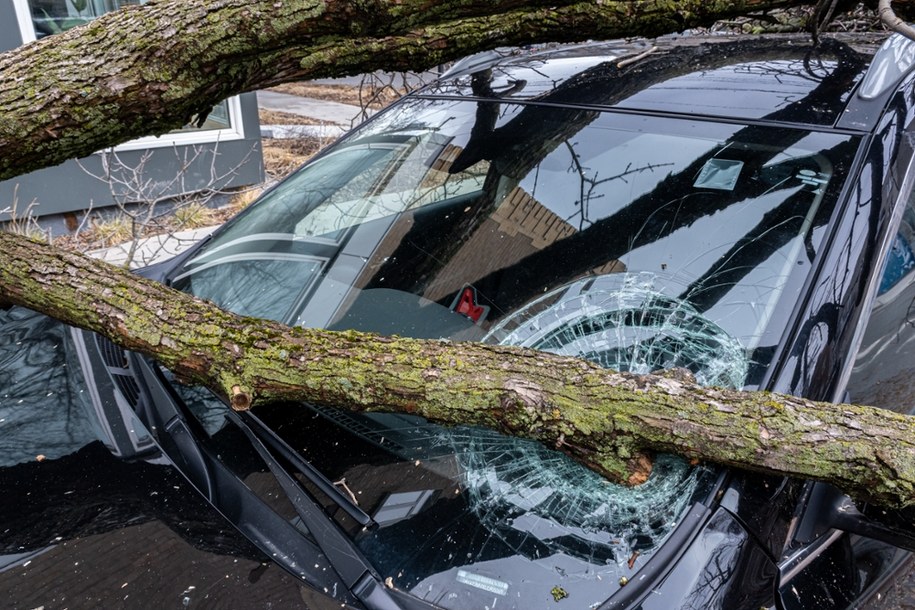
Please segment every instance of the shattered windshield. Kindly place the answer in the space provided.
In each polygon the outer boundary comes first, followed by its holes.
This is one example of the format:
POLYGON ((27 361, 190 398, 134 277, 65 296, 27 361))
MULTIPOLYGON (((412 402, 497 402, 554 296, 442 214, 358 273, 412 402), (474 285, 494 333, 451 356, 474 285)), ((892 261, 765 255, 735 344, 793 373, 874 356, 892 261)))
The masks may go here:
MULTIPOLYGON (((448 100, 416 100, 389 112, 280 185, 213 239, 172 277, 173 285, 238 312, 312 327, 349 328, 408 336, 531 343, 536 340, 522 328, 527 318, 564 325, 565 331, 620 335, 618 355, 600 357, 623 363, 641 347, 638 328, 683 327, 681 319, 741 351, 750 381, 767 363, 767 350, 777 343, 784 313, 776 306, 784 291, 799 289, 814 256, 840 184, 831 178, 846 168, 856 143, 850 136, 766 126, 723 125, 571 109, 448 100), (589 310, 645 312, 621 317, 597 330, 589 310), (553 314, 561 308, 580 312, 561 321, 553 314)), ((695 343, 684 335, 665 333, 664 353, 695 343)), ((670 354, 665 356, 701 374, 701 366, 670 354)), ((727 385, 743 385, 739 371, 727 385)), ((653 353, 651 369, 661 363, 653 353)))
MULTIPOLYGON (((238 312, 313 327, 518 345, 586 358, 612 368, 642 372, 677 366, 689 369, 701 383, 738 387, 760 384, 819 248, 858 141, 850 136, 767 125, 740 125, 499 102, 413 99, 386 112, 278 186, 217 235, 170 276, 174 286, 238 312)), ((314 405, 311 410, 270 407, 261 414, 288 442, 355 498, 380 526, 368 530, 339 517, 339 522, 393 585, 448 608, 531 608, 557 602, 582 609, 603 601, 659 547, 702 486, 708 472, 672 457, 660 457, 649 483, 631 490, 612 485, 560 454, 528 442, 470 428, 445 429, 408 416, 348 414, 314 405)))

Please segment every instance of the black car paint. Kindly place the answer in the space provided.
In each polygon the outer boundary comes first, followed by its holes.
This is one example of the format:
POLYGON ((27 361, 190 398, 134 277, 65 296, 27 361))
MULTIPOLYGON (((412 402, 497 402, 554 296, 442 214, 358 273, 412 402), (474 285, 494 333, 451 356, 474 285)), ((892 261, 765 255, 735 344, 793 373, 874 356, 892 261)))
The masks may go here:
MULTIPOLYGON (((813 295, 808 303, 799 303, 795 327, 787 331, 773 361, 782 363, 760 382, 762 387, 823 400, 841 399, 839 383, 851 362, 858 323, 880 278, 873 271, 882 268, 881 247, 893 233, 893 209, 913 150, 906 135, 912 116, 912 77, 907 79, 889 99, 865 104, 844 93, 859 79, 863 65, 852 66, 846 61, 837 72, 844 86, 836 88, 831 81, 811 91, 811 96, 834 105, 826 115, 855 131, 873 129, 876 135, 867 135, 849 175, 859 175, 858 181, 847 181, 844 204, 829 223, 833 246, 818 264, 817 274, 809 279, 813 295), (842 113, 851 98, 850 118, 842 113)), ((796 481, 739 474, 722 491, 721 505, 733 513, 774 560, 792 555, 791 534, 810 487, 796 481), (772 508, 769 512, 758 511, 763 504, 772 508)), ((863 586, 853 574, 843 579, 809 570, 780 586, 823 590, 834 599, 856 600, 863 586)), ((805 557, 806 562, 826 553, 840 554, 845 565, 854 565, 855 558, 847 535, 820 545, 805 557)), ((802 110, 804 104, 789 104, 775 113, 758 119, 807 124, 811 117, 802 110)), ((708 598, 691 600, 691 607, 738 607, 720 604, 720 597, 710 588, 708 598)), ((889 551, 882 553, 868 553, 864 561, 871 562, 878 555, 885 564, 872 571, 878 574, 901 556, 889 551)), ((639 579, 639 573, 630 581, 633 587, 610 600, 605 607, 613 607, 620 595, 632 601, 647 596, 630 593, 639 579)), ((776 576, 770 573, 758 589, 769 587, 773 597, 765 605, 775 604, 776 576)), ((666 580, 656 592, 663 594, 665 589, 679 590, 679 586, 666 580)))
MULTIPOLYGON (((901 557, 883 547, 855 552, 861 541, 831 534, 794 542, 796 525, 812 486, 797 481, 725 471, 705 502, 693 506, 666 546, 602 607, 679 608, 797 607, 778 597, 777 587, 820 591, 824 599, 856 601, 864 585, 850 567, 862 561, 882 563, 870 570, 877 577, 901 557), (819 561, 845 570, 796 569, 798 553, 812 566, 819 561), (785 566, 790 566, 794 576, 788 581, 785 566), (716 564, 715 574, 705 568, 716 564)), ((846 184, 845 204, 830 222, 831 247, 817 264, 817 272, 809 281, 811 298, 800 304, 776 352, 781 367, 759 383, 765 387, 825 400, 841 398, 840 382, 849 365, 860 319, 874 293, 881 246, 894 232, 892 206, 900 193, 912 151, 908 135, 913 109, 911 78, 889 102, 890 113, 883 114, 874 136, 866 135, 852 174, 859 178, 846 184)), ((296 581, 275 567, 264 568, 266 557, 232 529, 176 475, 180 471, 194 479, 196 470, 212 475, 213 465, 154 465, 141 461, 124 462, 105 455, 97 444, 67 458, 0 470, 0 485, 24 495, 5 505, 14 513, 3 520, 5 528, 14 518, 21 540, 2 535, 4 550, 18 544, 31 549, 42 532, 69 532, 71 548, 97 529, 73 526, 81 521, 52 507, 63 505, 99 506, 94 491, 111 498, 102 482, 86 481, 85 490, 66 498, 52 492, 62 481, 78 480, 88 472, 103 472, 104 483, 120 490, 127 486, 136 499, 117 504, 141 507, 113 515, 101 536, 124 540, 120 528, 152 516, 176 532, 182 552, 172 555, 167 563, 191 569, 203 553, 232 575, 213 594, 238 601, 237 591, 257 583, 256 574, 273 574, 284 592, 275 603, 292 608, 301 602, 296 581), (188 514, 198 515, 205 526, 196 529, 185 526, 188 514), (148 489, 169 490, 166 497, 143 498, 148 489), (155 508, 161 500, 173 511, 164 516, 155 508), (35 486, 49 493, 35 496, 22 490, 35 486), (49 527, 49 522, 73 527, 67 530, 49 527)), ((135 359, 135 368, 145 368, 144 390, 155 403, 179 405, 167 422, 152 413, 145 416, 149 427, 180 429, 180 434, 158 434, 160 443, 180 445, 176 439, 194 432, 188 420, 174 427, 182 418, 178 398, 151 395, 168 387, 152 364, 135 359)), ((37 571, 25 565, 3 571, 0 586, 18 608, 49 602, 33 584, 37 571)), ((343 583, 320 567, 304 581, 332 593, 336 583, 340 600, 358 603, 343 590, 343 583)), ((91 606, 94 599, 119 594, 112 586, 97 585, 81 598, 69 598, 71 606, 91 606)), ((176 584, 158 591, 162 604, 195 604, 194 596, 183 602, 184 585, 176 584)), ((175 459, 186 459, 202 450, 194 446, 164 448, 175 459)), ((66 542, 53 549, 55 565, 65 567, 70 560, 66 542)), ((123 571, 125 583, 134 577, 113 561, 103 567, 112 571, 112 583, 123 571)), ((790 107, 777 119, 800 124, 810 117, 791 113, 790 107)), ((306 607, 330 606, 330 599, 310 594, 306 607)), ((117 602, 125 608, 154 601, 127 597, 117 602)), ((845 76, 847 93, 860 74, 860 66, 845 76)), ((147 272, 163 279, 174 263, 147 272)), ((308 551, 319 565, 325 558, 313 544, 308 551)), ((558 97, 544 101, 549 104, 582 103, 558 97)), ((161 568, 151 563, 143 568, 148 575, 161 568)), ((253 470, 267 471, 255 455, 253 470)), ((430 88, 419 95, 434 96, 440 92, 430 88)), ((205 475, 197 480, 198 487, 208 485, 205 475)), ((209 497, 220 505, 213 488, 209 497)), ((829 116, 841 118, 841 109, 829 116)), ((775 120, 762 115, 760 122, 775 120)))
MULTIPOLYGON (((815 276, 810 279, 812 297, 803 305, 774 360, 781 364, 763 384, 775 391, 801 395, 820 400, 842 400, 847 372, 854 358, 854 348, 862 317, 866 313, 880 277, 874 270, 882 269, 885 244, 895 232, 894 214, 913 155, 911 136, 913 112, 913 80, 910 76, 890 98, 887 109, 870 107, 872 121, 878 122, 873 135, 868 136, 853 174, 859 178, 848 182, 844 206, 833 220, 830 232, 832 243, 815 276)), ((783 561, 800 552, 808 562, 831 555, 823 564, 847 566, 869 564, 868 572, 876 575, 905 559, 905 554, 883 546, 875 550, 863 540, 847 535, 827 537, 799 552, 802 543, 792 539, 797 519, 808 514, 804 505, 815 486, 794 481, 771 480, 763 485, 779 485, 780 493, 764 502, 778 508, 767 515, 774 522, 761 526, 753 522, 762 514, 757 510, 761 497, 731 508, 770 551, 783 561)), ((855 601, 863 585, 853 570, 840 574, 815 566, 788 580, 783 577, 788 571, 783 568, 779 587, 818 591, 817 603, 835 600, 855 601)), ((757 487, 754 495, 760 495, 758 478, 741 475, 741 497, 746 496, 747 487, 757 487)), ((803 608, 810 598, 800 603, 782 598, 779 602, 787 608, 803 608)), ((804 540, 805 545, 816 540, 804 540)))
POLYGON ((10 608, 168 607, 205 606, 217 600, 233 599, 246 606, 304 607, 300 582, 273 566, 269 558, 219 515, 139 428, 131 425, 120 432, 139 434, 119 446, 140 450, 132 456, 94 440, 89 415, 75 404, 88 390, 68 340, 69 330, 58 323, 30 313, 15 310, 3 319, 3 425, 5 461, 14 447, 20 456, 0 469, 0 528, 2 606, 10 608), (25 385, 25 394, 10 394, 25 385), (10 369, 9 358, 18 365, 10 369))

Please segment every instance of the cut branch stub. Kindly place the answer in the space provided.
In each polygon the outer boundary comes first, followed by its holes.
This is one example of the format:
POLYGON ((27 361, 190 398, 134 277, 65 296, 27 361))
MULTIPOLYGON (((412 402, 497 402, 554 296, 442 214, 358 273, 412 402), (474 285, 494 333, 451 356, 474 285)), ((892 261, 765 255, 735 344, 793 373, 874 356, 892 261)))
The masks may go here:
POLYGON ((236 409, 271 400, 302 401, 360 411, 411 412, 438 423, 488 426, 559 449, 592 468, 621 482, 640 482, 645 476, 648 451, 663 451, 751 470, 822 480, 834 484, 853 496, 887 506, 915 506, 915 418, 868 407, 820 403, 775 394, 700 387, 684 375, 642 376, 606 370, 585 361, 525 349, 469 343, 453 343, 289 327, 273 322, 237 316, 208 303, 115 267, 9 233, 0 233, 0 297, 104 335, 126 348, 152 356, 178 374, 227 397, 236 409))
POLYGON ((249 409, 252 405, 252 401, 251 397, 248 393, 243 391, 239 385, 233 385, 231 389, 230 404, 233 409, 237 411, 244 411, 249 409))

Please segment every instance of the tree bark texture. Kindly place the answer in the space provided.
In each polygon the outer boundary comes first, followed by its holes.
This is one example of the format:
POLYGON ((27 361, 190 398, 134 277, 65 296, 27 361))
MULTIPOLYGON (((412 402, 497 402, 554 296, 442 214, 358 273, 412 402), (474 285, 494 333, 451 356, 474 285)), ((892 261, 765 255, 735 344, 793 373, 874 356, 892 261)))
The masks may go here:
POLYGON ((207 113, 212 106, 232 94, 259 89, 287 81, 358 73, 381 69, 393 70, 422 69, 496 46, 635 36, 657 36, 756 11, 809 4, 799 0, 683 0, 676 2, 657 0, 357 0, 153 0, 145 5, 127 7, 80 27, 21 47, 0 55, 0 180, 77 157, 144 135, 163 134, 207 113))
POLYGON ((381 337, 362 333, 290 328, 274 322, 239 317, 200 300, 106 264, 7 233, 0 233, 0 250, 5 254, 0 276, 4 299, 104 335, 128 349, 149 354, 179 375, 212 388, 240 410, 270 400, 307 401, 359 411, 397 411, 417 414, 439 423, 480 425, 544 442, 616 481, 638 483, 648 477, 651 451, 664 451, 742 468, 827 481, 859 499, 894 507, 915 505, 915 418, 869 407, 820 403, 763 392, 750 393, 698 386, 684 375, 641 376, 605 370, 584 361, 517 348, 381 337))

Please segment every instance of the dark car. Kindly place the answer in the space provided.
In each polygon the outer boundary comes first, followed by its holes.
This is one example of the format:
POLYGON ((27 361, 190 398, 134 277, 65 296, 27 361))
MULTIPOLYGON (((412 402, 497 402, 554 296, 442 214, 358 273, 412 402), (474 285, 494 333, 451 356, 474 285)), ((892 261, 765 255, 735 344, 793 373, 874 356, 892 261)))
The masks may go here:
MULTIPOLYGON (((915 404, 913 128, 915 87, 913 43, 893 36, 878 50, 858 41, 769 38, 610 43, 482 54, 461 62, 435 83, 401 100, 337 142, 200 245, 143 273, 242 314, 331 329, 519 345, 590 359, 608 367, 639 372, 684 366, 702 383, 792 393, 819 400, 867 403, 908 412, 915 404)), ((0 470, 0 591, 7 607, 311 607, 492 609, 567 608, 862 608, 906 563, 915 544, 910 516, 858 505, 827 485, 737 471, 661 454, 648 483, 631 489, 609 483, 563 455, 537 444, 470 427, 444 428, 406 414, 356 414, 317 404, 274 404, 237 414, 208 391, 186 385, 154 362, 92 335, 17 309, 5 313, 0 420, 2 463, 0 470)))

